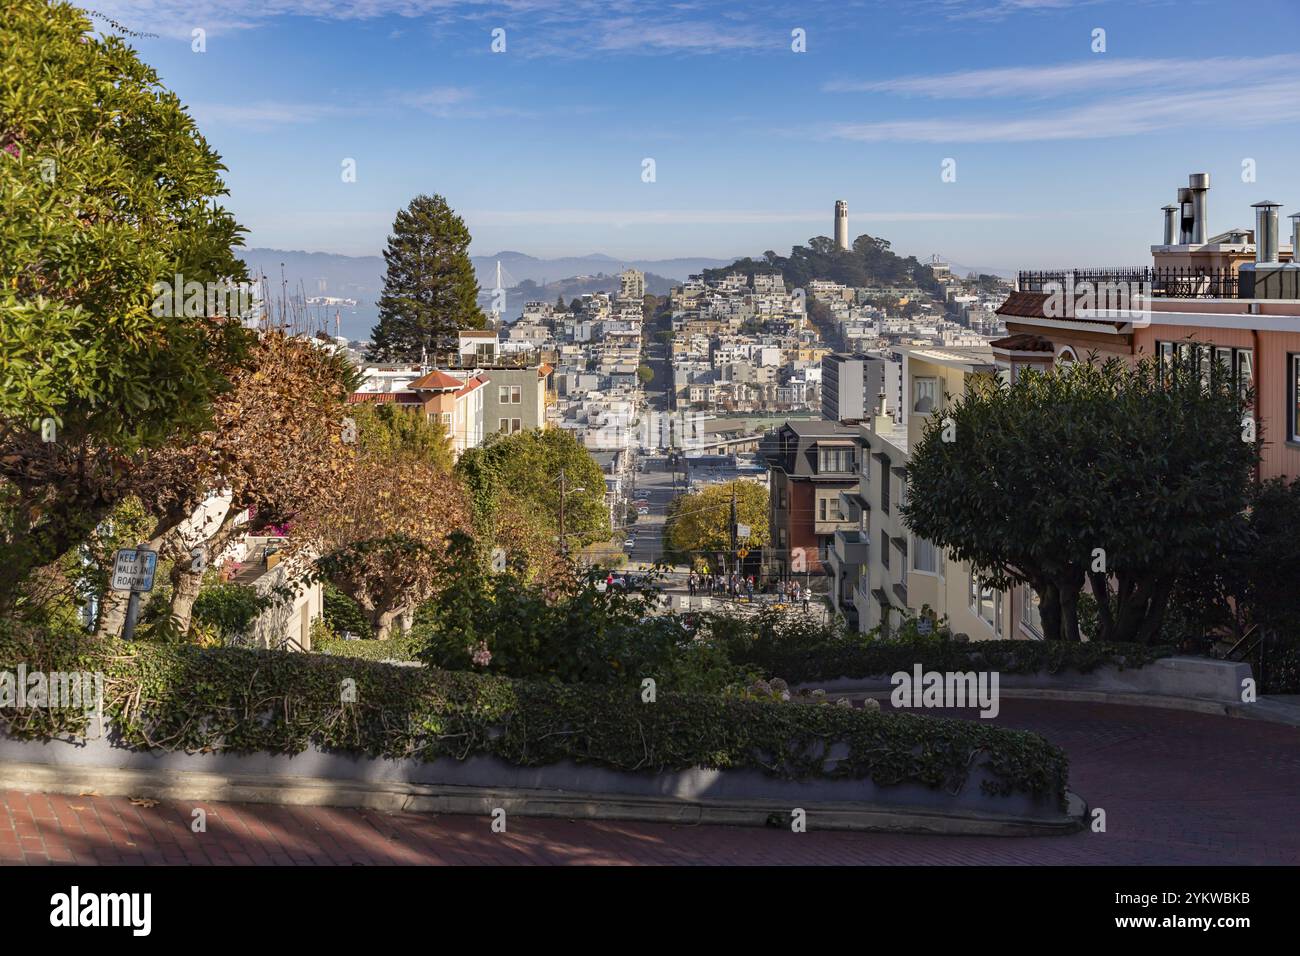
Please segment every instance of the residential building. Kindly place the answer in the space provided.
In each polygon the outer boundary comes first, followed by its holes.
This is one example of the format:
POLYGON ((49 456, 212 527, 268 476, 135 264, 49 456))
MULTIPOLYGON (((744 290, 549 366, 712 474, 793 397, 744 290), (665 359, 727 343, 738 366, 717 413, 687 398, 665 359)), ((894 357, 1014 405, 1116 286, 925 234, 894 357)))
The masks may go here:
POLYGON ((1209 175, 1189 176, 1189 186, 1178 190, 1177 203, 1164 207, 1163 241, 1151 246, 1152 266, 1115 270, 1068 270, 1053 272, 1021 272, 1017 288, 997 310, 1010 334, 992 343, 999 363, 1015 378, 1020 369, 1115 355, 1135 360, 1148 355, 1168 363, 1191 363, 1206 375, 1229 374, 1240 388, 1254 387, 1253 415, 1261 444, 1260 477, 1300 477, 1300 259, 1300 213, 1291 214, 1292 233, 1289 246, 1278 244, 1279 206, 1267 201, 1254 205, 1255 223, 1212 234, 1207 218, 1209 175))
POLYGON ((843 511, 839 493, 857 489, 859 444, 856 429, 833 421, 787 421, 765 437, 759 451, 769 467, 770 527, 771 542, 768 575, 784 579, 793 574, 822 574, 835 532, 855 527, 843 511))
POLYGON ((879 404, 879 397, 886 389, 886 377, 885 360, 861 354, 835 353, 824 356, 821 361, 821 409, 823 418, 829 421, 850 422, 862 421, 872 415, 879 404))
POLYGON ((485 370, 488 380, 483 401, 483 419, 485 433, 497 432, 511 434, 521 431, 546 427, 546 407, 549 378, 552 372, 551 365, 544 364, 518 368, 496 367, 485 370))
POLYGON ((972 377, 1000 375, 990 348, 948 350, 919 348, 902 350, 909 406, 906 424, 900 424, 889 409, 887 399, 856 429, 861 467, 856 486, 841 493, 841 507, 850 524, 835 532, 829 558, 833 594, 840 611, 863 633, 879 627, 884 634, 897 627, 905 609, 914 614, 927 606, 940 618, 946 617, 952 630, 975 640, 1041 637, 1041 627, 1033 616, 1037 606, 1032 598, 1026 603, 1013 593, 996 591, 974 578, 969 567, 910 531, 901 513, 908 496, 907 467, 911 448, 919 441, 933 417, 964 394, 972 377), (1023 626, 1017 619, 1022 607, 1028 616, 1023 626))
POLYGON ((484 438, 484 388, 490 380, 486 374, 475 374, 463 379, 444 371, 435 369, 405 384, 404 390, 383 392, 357 391, 348 397, 349 404, 392 403, 410 412, 423 415, 428 420, 440 422, 447 431, 454 457, 458 458, 466 449, 479 446, 484 438))

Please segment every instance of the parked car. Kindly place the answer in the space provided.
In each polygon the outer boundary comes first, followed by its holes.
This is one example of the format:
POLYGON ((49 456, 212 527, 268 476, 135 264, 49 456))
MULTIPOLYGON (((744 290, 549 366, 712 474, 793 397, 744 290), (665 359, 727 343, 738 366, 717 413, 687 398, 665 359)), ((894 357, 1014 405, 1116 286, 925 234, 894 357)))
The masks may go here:
POLYGON ((624 548, 630 548, 634 547, 635 543, 635 537, 629 536, 624 540, 623 545, 624 548))

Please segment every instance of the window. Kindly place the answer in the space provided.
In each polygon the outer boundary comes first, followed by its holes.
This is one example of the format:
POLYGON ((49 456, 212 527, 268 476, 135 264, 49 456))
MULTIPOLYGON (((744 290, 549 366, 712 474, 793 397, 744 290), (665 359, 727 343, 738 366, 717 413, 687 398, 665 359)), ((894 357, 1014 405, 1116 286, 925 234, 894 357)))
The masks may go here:
POLYGON ((448 412, 442 412, 440 415, 442 424, 449 427, 452 423, 452 413, 448 412))
POLYGON ((913 412, 920 414, 928 414, 935 410, 937 401, 937 380, 933 377, 913 377, 913 412))
POLYGON ((1289 359, 1289 382, 1290 434, 1290 441, 1300 441, 1300 354, 1290 354, 1289 359))
POLYGON ((825 473, 852 473, 856 468, 852 448, 820 448, 820 458, 819 471, 825 473))
POLYGON ((889 471, 890 465, 888 459, 886 458, 881 460, 880 475, 880 503, 883 514, 888 514, 890 507, 890 475, 889 471))
POLYGON ((1219 382, 1226 374, 1235 385, 1243 399, 1253 383, 1253 351, 1248 349, 1187 343, 1157 342, 1155 348, 1162 378, 1167 384, 1171 379, 1174 368, 1188 366, 1198 372, 1203 382, 1219 382))
POLYGON ((501 385, 498 389, 498 404, 508 404, 510 400, 509 397, 509 386, 501 385))
POLYGON ((499 418, 499 432, 503 434, 512 434, 521 431, 521 419, 517 418, 499 418))
POLYGON ((1021 613, 1020 618, 1022 626, 1036 637, 1042 638, 1043 634, 1040 604, 1040 599, 1037 593, 1028 583, 1021 585, 1021 613))
POLYGON ((522 387, 517 385, 515 386, 510 386, 510 395, 509 400, 511 404, 521 404, 522 387))
POLYGON ((1216 383, 1227 382, 1232 382, 1234 379, 1233 348, 1217 347, 1213 349, 1213 378, 1216 383))
POLYGON ((1158 342, 1156 346, 1158 362, 1162 380, 1167 386, 1172 380, 1172 376, 1175 363, 1175 356, 1173 342, 1158 342))
POLYGON ((817 498, 818 514, 817 521, 822 522, 843 522, 847 520, 840 505, 838 494, 831 496, 824 496, 817 498))
POLYGON ((913 537, 913 570, 923 573, 936 574, 938 569, 937 550, 932 543, 925 539, 913 537))
POLYGON ((882 529, 880 533, 880 556, 882 566, 887 570, 890 566, 890 557, 889 548, 890 546, 889 537, 886 531, 882 529))
POLYGON ((1235 373, 1239 394, 1244 398, 1247 392, 1253 386, 1253 351, 1249 349, 1239 349, 1235 351, 1236 365, 1235 373))
POLYGON ((991 627, 999 634, 1001 634, 1000 595, 972 574, 969 584, 969 594, 970 608, 977 616, 991 627))

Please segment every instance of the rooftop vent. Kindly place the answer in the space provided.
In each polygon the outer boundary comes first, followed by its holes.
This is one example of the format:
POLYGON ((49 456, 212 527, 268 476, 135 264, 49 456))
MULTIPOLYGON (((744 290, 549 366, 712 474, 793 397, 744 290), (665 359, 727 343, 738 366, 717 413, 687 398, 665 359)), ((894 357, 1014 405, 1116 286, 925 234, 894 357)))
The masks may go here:
MULTIPOLYGON (((1270 201, 1263 201, 1252 205, 1256 212, 1256 261, 1242 265, 1239 271, 1240 297, 1248 299, 1300 299, 1300 268, 1294 263, 1283 265, 1279 260, 1278 233, 1278 211, 1280 204, 1270 201)), ((1293 215, 1296 231, 1300 232, 1300 219, 1293 215)))
POLYGON ((1208 235, 1208 191, 1210 187, 1210 175, 1206 173, 1189 174, 1189 185, 1178 189, 1177 204, 1161 207, 1164 214, 1164 245, 1204 244, 1208 235))

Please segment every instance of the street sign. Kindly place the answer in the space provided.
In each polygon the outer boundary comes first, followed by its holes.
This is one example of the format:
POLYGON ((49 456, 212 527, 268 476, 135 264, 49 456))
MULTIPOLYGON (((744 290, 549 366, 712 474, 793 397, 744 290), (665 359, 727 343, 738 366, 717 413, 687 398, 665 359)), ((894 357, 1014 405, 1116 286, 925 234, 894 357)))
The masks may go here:
POLYGON ((933 622, 927 617, 918 618, 917 625, 918 634, 925 636, 930 634, 933 629, 933 622))
POLYGON ((141 549, 119 549, 115 554, 111 586, 113 590, 144 592, 152 591, 157 561, 157 552, 141 549))
POLYGON ((749 553, 748 549, 741 548, 743 549, 738 549, 737 553, 738 557, 742 559, 748 556, 749 553))
POLYGON ((750 537, 751 529, 749 525, 743 524, 737 524, 736 529, 736 533, 738 538, 742 539, 750 537))

